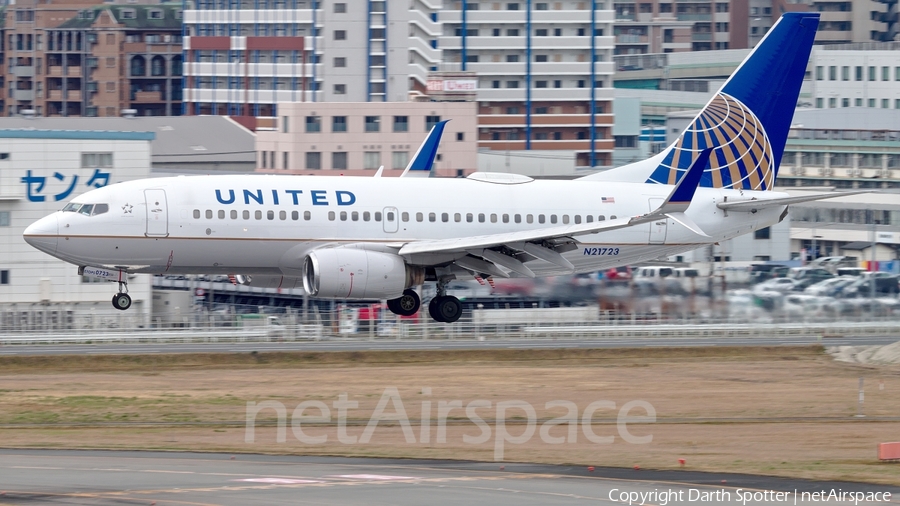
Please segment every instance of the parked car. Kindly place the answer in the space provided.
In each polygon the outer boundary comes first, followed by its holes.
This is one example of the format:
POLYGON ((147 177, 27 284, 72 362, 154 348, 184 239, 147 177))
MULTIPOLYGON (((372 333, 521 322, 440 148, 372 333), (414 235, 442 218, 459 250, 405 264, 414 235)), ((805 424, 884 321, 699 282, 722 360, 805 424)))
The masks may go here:
POLYGON ((798 281, 791 278, 774 278, 758 284, 753 288, 754 293, 766 292, 773 291, 781 293, 789 292, 794 290, 798 283, 798 281))
POLYGON ((803 290, 806 294, 822 296, 833 296, 837 293, 844 287, 854 283, 858 278, 851 276, 842 276, 840 277, 830 278, 813 284, 807 287, 803 290))
POLYGON ((862 298, 869 297, 872 292, 874 283, 874 293, 876 297, 886 297, 884 296, 896 297, 900 292, 900 277, 894 275, 887 277, 877 277, 869 279, 863 278, 859 279, 844 289, 842 295, 845 298, 862 298))

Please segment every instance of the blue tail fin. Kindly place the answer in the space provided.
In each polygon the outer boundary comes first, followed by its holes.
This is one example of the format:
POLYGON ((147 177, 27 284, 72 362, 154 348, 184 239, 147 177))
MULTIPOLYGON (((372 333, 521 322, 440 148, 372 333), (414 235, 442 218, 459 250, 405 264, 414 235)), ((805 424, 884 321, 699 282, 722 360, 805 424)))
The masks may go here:
POLYGON ((675 184, 705 149, 712 148, 708 165, 700 181, 700 187, 770 190, 774 185, 819 20, 819 13, 785 13, 668 151, 649 177, 647 183, 675 184))
POLYGON ((450 120, 443 120, 434 125, 428 135, 410 161, 400 177, 427 177, 430 175, 438 150, 445 125, 450 120))

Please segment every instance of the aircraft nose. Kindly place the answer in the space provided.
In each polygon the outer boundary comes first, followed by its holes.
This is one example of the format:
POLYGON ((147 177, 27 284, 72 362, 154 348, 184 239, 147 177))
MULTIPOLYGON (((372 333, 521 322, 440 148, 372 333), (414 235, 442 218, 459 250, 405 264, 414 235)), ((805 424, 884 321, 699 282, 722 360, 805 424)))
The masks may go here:
POLYGON ((56 253, 58 244, 58 218, 56 214, 52 214, 41 219, 28 226, 23 233, 23 237, 26 242, 37 249, 52 255, 56 253))

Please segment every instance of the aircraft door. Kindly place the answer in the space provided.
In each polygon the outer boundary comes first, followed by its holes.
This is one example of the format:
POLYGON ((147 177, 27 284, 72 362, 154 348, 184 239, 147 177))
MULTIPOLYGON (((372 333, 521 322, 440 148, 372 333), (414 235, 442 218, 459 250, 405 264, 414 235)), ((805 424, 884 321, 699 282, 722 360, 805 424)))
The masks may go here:
MULTIPOLYGON (((664 244, 665 242, 667 231, 667 217, 663 216, 658 219, 651 222, 649 232, 649 244, 664 244)), ((649 209, 651 212, 659 208, 665 200, 661 198, 651 198, 649 201, 649 209)))
POLYGON ((386 233, 396 233, 399 228, 399 214, 397 208, 393 207, 385 207, 383 211, 383 228, 386 233))
POLYGON ((148 189, 144 191, 146 204, 146 220, 147 218, 146 233, 146 237, 166 237, 168 234, 168 220, 167 203, 165 190, 161 189, 148 189))

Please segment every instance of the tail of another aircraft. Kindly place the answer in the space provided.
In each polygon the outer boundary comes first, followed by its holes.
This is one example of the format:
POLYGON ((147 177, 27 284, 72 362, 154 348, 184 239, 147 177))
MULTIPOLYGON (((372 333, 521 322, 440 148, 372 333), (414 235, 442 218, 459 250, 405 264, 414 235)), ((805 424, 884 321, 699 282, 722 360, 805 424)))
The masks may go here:
POLYGON ((712 149, 708 163, 700 182, 701 187, 770 190, 774 185, 819 20, 819 13, 786 13, 770 30, 678 139, 661 154, 647 160, 590 176, 584 179, 624 181, 641 181, 652 184, 675 184, 707 149, 712 149))

